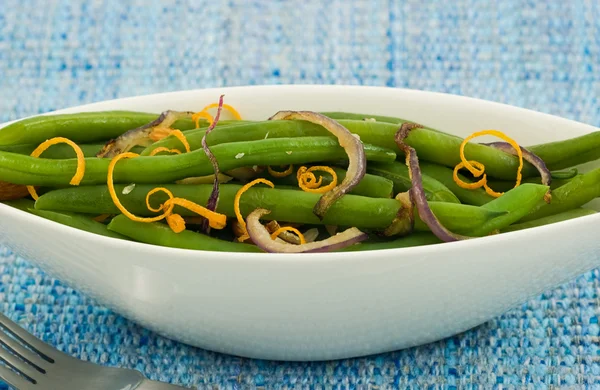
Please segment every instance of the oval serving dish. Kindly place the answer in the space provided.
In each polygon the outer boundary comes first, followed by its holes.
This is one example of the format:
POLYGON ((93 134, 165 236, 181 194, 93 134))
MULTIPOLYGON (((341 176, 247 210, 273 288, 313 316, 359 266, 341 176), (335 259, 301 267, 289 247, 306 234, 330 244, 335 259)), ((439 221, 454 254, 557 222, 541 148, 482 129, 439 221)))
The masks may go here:
MULTIPOLYGON (((0 204, 0 241, 57 278, 130 319, 169 338, 215 351, 255 358, 285 360, 316 360, 346 358, 395 350, 438 340, 477 326, 528 299, 600 265, 600 213, 550 225, 471 240, 418 247, 364 252, 313 254, 266 254, 209 252, 166 248, 108 238, 67 227, 0 204)), ((121 99, 71 108, 56 113, 110 110, 130 110, 161 113, 165 109, 192 110, 225 94, 226 102, 238 108, 244 119, 265 119, 280 110, 340 111, 378 114, 405 118, 464 137, 481 129, 501 129, 524 145, 560 140, 588 133, 598 129, 569 120, 501 104, 445 94, 389 88, 342 86, 256 86, 185 91, 121 99)), ((598 167, 597 162, 582 169, 598 167)))

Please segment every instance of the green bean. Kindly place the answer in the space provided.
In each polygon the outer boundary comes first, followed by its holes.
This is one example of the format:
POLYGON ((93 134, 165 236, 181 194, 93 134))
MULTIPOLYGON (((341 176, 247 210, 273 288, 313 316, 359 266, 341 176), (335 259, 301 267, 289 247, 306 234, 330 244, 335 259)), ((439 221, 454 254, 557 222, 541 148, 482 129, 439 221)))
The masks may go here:
POLYGON ((356 251, 377 250, 394 249, 430 245, 443 242, 431 232, 416 232, 404 237, 391 240, 373 240, 360 243, 344 248, 338 251, 345 252, 356 251))
POLYGON ((555 170, 564 169, 595 160, 600 159, 600 131, 596 131, 585 135, 560 141, 541 144, 527 147, 529 150, 539 156, 550 170, 555 170))
POLYGON ((577 208, 571 210, 565 211, 560 213, 521 223, 511 225, 503 229, 502 228, 502 232, 507 232, 521 230, 555 223, 567 220, 581 217, 594 214, 597 212, 594 210, 582 208, 577 208))
POLYGON ((108 230, 107 226, 99 222, 95 221, 89 216, 74 213, 65 211, 57 212, 58 211, 40 210, 34 208, 34 204, 33 200, 23 199, 1 202, 3 203, 38 216, 70 227, 108 237, 123 239, 127 239, 124 235, 108 230))
POLYGON ((401 124, 408 121, 400 118, 387 116, 367 114, 362 114, 343 112, 322 112, 321 114, 335 120, 362 120, 360 121, 369 120, 374 120, 377 122, 391 123, 396 125, 401 124))
MULTIPOLYGON (((301 137, 297 138, 271 139, 255 141, 222 144, 212 147, 212 151, 218 162, 222 172, 245 166, 262 165, 280 165, 315 162, 322 161, 347 161, 347 154, 336 140, 326 137, 301 137)), ((213 167, 202 149, 177 155, 132 158, 122 161, 115 169, 114 179, 116 183, 137 183, 170 182, 188 177, 209 175, 214 173, 213 167)), ((52 160, 32 157, 0 151, 0 180, 16 184, 51 186, 63 185, 69 183, 76 170, 77 160, 52 160)), ((82 184, 96 184, 106 182, 109 159, 86 158, 86 169, 82 184)), ((366 160, 383 161, 394 161, 396 154, 392 151, 365 144, 366 160)))
MULTIPOLYGON (((451 192, 455 194, 462 203, 481 206, 486 204, 495 199, 493 197, 487 194, 483 188, 478 188, 473 190, 461 188, 453 179, 453 169, 433 163, 429 163, 422 161, 420 165, 423 174, 433 178, 437 180, 447 187, 451 192)), ((458 177, 466 182, 473 182, 459 172, 458 177)))
MULTIPOLYGON (((349 120, 374 121, 382 123, 388 123, 393 124, 397 126, 410 121, 402 118, 386 116, 379 115, 365 114, 359 114, 343 112, 323 112, 322 114, 336 120, 349 120)), ((431 128, 427 128, 430 130, 436 132, 445 134, 450 135, 449 133, 438 130, 431 128)))
MULTIPOLYGON (((390 163, 372 163, 367 166, 367 171, 372 174, 384 177, 392 181, 394 186, 394 193, 398 193, 408 191, 412 186, 412 182, 408 172, 408 168, 405 163, 397 162, 390 163)), ((460 203, 460 200, 445 186, 437 180, 425 174, 422 174, 422 182, 426 195, 428 201, 438 201, 454 203, 460 203)))
POLYGON ((152 223, 146 223, 133 221, 121 214, 112 219, 108 226, 108 230, 128 237, 139 242, 166 247, 197 250, 236 252, 263 252, 257 246, 247 244, 231 242, 219 239, 203 234, 187 230, 177 233, 173 232, 167 225, 158 222, 152 223))
MULTIPOLYGON (((488 185, 494 190, 498 192, 505 192, 515 187, 515 181, 493 180, 489 180, 488 185)), ((550 187, 553 190, 569 182, 572 178, 568 179, 552 179, 550 187)), ((527 183, 540 184, 540 177, 533 177, 531 178, 522 179, 522 183, 527 183)))
POLYGON ((530 212, 541 200, 543 203, 543 198, 548 189, 548 186, 526 183, 505 193, 498 198, 480 207, 490 211, 501 211, 506 212, 506 214, 493 219, 479 225, 474 229, 466 233, 471 236, 481 236, 494 231, 500 230, 518 221, 530 212))
MULTIPOLYGON (((243 215, 247 215, 258 207, 269 209, 272 213, 264 218, 293 223, 350 226, 366 229, 384 229, 389 226, 396 216, 401 206, 395 199, 373 198, 347 194, 331 206, 322 221, 313 212, 313 207, 321 195, 296 190, 274 189, 254 186, 241 196, 240 208, 243 215)), ((86 213, 92 212, 114 214, 119 212, 108 193, 106 186, 87 186, 55 190, 41 196, 36 203, 36 209, 59 210, 86 213)), ((434 213, 448 228, 458 232, 466 232, 497 218, 502 218, 507 212, 466 205, 442 202, 429 202, 434 213)), ((157 214, 148 210, 145 203, 146 194, 155 187, 162 186, 170 190, 175 196, 184 198, 202 205, 206 204, 213 185, 169 185, 136 185, 128 195, 122 195, 123 185, 115 185, 120 201, 129 211, 139 216, 152 216, 157 214)), ((229 217, 235 217, 233 206, 235 195, 242 186, 234 184, 222 184, 220 188, 220 199, 217 210, 229 217)), ((152 206, 156 207, 166 200, 166 195, 157 192, 151 200, 152 206)), ((176 206, 175 212, 183 216, 192 216, 193 212, 176 206)), ((414 226, 419 230, 427 230, 426 226, 418 218, 414 226)))
MULTIPOLYGON (((66 144, 56 144, 47 149, 40 157, 48 159, 69 159, 76 158, 76 154, 73 148, 66 144)), ((29 155, 37 148, 38 144, 25 144, 23 145, 18 145, 0 146, 0 151, 29 155)), ((102 148, 105 144, 79 144, 85 157, 94 157, 102 148)), ((144 148, 139 146, 135 146, 129 151, 136 153, 143 152, 144 148)))
POLYGON ((35 204, 36 203, 32 200, 27 198, 20 198, 22 199, 17 199, 8 201, 4 201, 0 202, 1 203, 5 204, 14 208, 16 208, 22 211, 26 211, 27 212, 29 208, 33 208, 35 204))
MULTIPOLYGON (((392 240, 386 240, 376 239, 357 244, 340 250, 344 252, 353 251, 380 250, 404 248, 408 247, 421 246, 436 244, 442 242, 436 236, 429 232, 416 232, 408 236, 399 238, 392 240)), ((532 228, 559 222, 597 213, 593 210, 580 208, 554 215, 523 223, 515 224, 509 226, 501 230, 502 233, 532 228)))
MULTIPOLYGON (((380 176, 370 174, 366 173, 358 185, 349 192, 352 194, 378 198, 391 198, 393 195, 393 185, 392 181, 380 176)), ((287 176, 279 178, 271 176, 266 170, 257 176, 270 180, 275 183, 279 189, 280 184, 292 186, 299 189, 296 168, 293 173, 287 176)), ((329 173, 321 171, 315 171, 314 173, 317 178, 322 177, 323 181, 322 187, 331 183, 332 177, 329 173)), ((346 175, 346 170, 336 167, 331 167, 336 173, 338 183, 342 182, 346 175)), ((311 165, 307 165, 309 168, 311 165)))
MULTIPOLYGON (((125 111, 103 111, 101 112, 90 112, 70 114, 42 115, 18 121, 0 129, 0 145, 35 144, 39 144, 50 138, 61 136, 69 139, 77 143, 89 143, 107 140, 117 137, 126 131, 146 124, 156 119, 159 114, 125 111)), ((172 126, 181 130, 192 129, 194 125, 191 119, 184 119, 177 122, 172 126)))
MULTIPOLYGON (((329 132, 321 126, 306 121, 292 120, 276 121, 252 122, 243 124, 223 126, 215 128, 207 137, 207 144, 211 146, 225 143, 280 138, 299 137, 322 136, 332 136, 329 132)), ((143 151, 140 155, 149 155, 155 149, 159 147, 165 147, 169 149, 176 148, 181 148, 181 142, 172 135, 152 144, 143 151)), ((206 131, 202 129, 186 131, 185 134, 186 138, 192 150, 202 149, 201 141, 204 136, 206 131)))
MULTIPOLYGON (((224 126, 215 129, 207 138, 207 145, 216 145, 223 143, 248 141, 267 138, 279 138, 311 136, 332 136, 327 130, 310 122, 299 121, 265 121, 232 127, 224 126)), ((413 130, 407 138, 406 143, 415 148, 420 159, 435 162, 452 168, 460 162, 459 151, 462 138, 423 128, 413 130)), ((469 159, 477 160, 485 165, 488 176, 508 180, 515 177, 518 165, 518 158, 488 146, 474 143, 469 143, 465 148, 465 152, 469 159)), ((344 126, 351 132, 359 136, 364 143, 392 149, 398 153, 399 150, 393 138, 399 127, 390 123, 349 120, 338 120, 344 126)), ((169 137, 155 143, 142 153, 146 155, 158 147, 176 148, 181 147, 180 141, 173 137, 169 137)), ((204 135, 202 129, 185 133, 192 149, 201 149, 201 140, 204 135)), ((531 164, 526 163, 523 170, 524 177, 537 176, 538 172, 531 164)))
MULTIPOLYGON (((539 156, 550 170, 557 170, 572 167, 584 163, 600 159, 600 131, 596 131, 585 135, 565 140, 528 146, 527 149, 539 156)), ((337 120, 355 120, 376 119, 374 121, 394 124, 398 125, 409 121, 408 120, 395 117, 339 112, 324 112, 323 114, 337 120)), ((427 128, 430 130, 448 135, 448 134, 435 129, 427 128)), ((418 149, 415 145, 410 145, 418 149)))
POLYGON ((552 192, 552 199, 550 205, 540 200, 532 212, 524 217, 520 222, 525 222, 556 214, 580 207, 600 196, 600 167, 589 172, 579 175, 552 192))

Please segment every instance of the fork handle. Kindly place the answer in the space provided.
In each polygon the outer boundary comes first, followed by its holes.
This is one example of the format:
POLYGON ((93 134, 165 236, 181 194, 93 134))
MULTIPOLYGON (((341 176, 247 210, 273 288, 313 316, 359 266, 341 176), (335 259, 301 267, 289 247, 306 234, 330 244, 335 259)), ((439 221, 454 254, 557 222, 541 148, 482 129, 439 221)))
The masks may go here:
POLYGON ((141 384, 136 387, 135 390, 176 390, 187 389, 184 387, 178 386, 165 383, 147 380, 144 380, 141 384))

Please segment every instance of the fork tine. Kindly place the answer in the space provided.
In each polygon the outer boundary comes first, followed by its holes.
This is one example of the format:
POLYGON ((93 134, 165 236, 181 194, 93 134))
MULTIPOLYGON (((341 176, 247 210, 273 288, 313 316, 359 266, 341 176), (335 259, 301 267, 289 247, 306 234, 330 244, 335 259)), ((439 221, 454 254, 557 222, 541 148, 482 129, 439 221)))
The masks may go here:
POLYGON ((45 373, 50 363, 43 359, 36 353, 32 352, 15 339, 11 337, 0 328, 0 346, 4 346, 8 350, 30 364, 40 372, 45 373))
POLYGON ((54 364, 54 360, 51 356, 61 352, 51 347, 26 331, 2 313, 0 313, 0 327, 4 328, 8 332, 27 346, 36 352, 45 360, 54 364))
POLYGON ((35 383, 37 382, 36 377, 40 376, 40 372, 35 369, 27 363, 3 348, 0 348, 0 361, 4 361, 4 363, 18 373, 26 377, 35 383))
POLYGON ((34 388, 32 383, 23 377, 18 375, 8 368, 0 365, 0 380, 5 381, 8 385, 12 386, 18 390, 33 390, 34 388))

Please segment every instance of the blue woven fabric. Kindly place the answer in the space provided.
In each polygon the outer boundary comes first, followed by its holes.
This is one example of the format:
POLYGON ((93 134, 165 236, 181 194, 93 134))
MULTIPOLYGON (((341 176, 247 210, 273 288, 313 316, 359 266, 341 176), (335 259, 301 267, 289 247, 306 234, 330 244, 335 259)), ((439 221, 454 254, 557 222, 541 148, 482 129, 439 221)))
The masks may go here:
MULTIPOLYGON (((0 0, 0 122, 89 102, 140 94, 216 86, 291 83, 354 84, 415 88, 473 96, 546 112, 600 126, 600 1, 560 1, 506 0, 497 2, 458 0, 447 6, 444 2, 355 0, 317 1, 175 1, 139 1, 0 0)), ((433 344, 368 358, 316 363, 287 363, 247 360, 200 350, 164 339, 113 313, 40 271, 27 260, 16 256, 0 244, 0 309, 38 336, 74 356, 102 364, 136 368, 150 378, 205 389, 336 389, 447 388, 451 389, 528 388, 600 388, 599 318, 600 314, 600 271, 593 271, 471 331, 433 344)))

